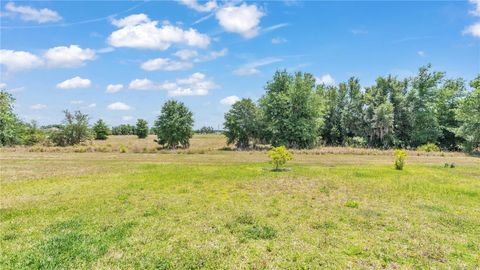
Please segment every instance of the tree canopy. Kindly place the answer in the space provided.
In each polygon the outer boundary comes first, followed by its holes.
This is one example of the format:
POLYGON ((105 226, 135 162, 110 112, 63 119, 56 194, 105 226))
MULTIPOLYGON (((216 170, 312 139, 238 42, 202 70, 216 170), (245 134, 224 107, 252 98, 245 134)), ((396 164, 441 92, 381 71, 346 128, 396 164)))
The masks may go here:
POLYGON ((157 142, 162 145, 172 149, 175 149, 179 147, 188 148, 190 139, 193 135, 193 125, 194 121, 192 112, 181 102, 173 100, 168 100, 163 106, 160 114, 157 118, 154 125, 154 129, 157 136, 157 142))

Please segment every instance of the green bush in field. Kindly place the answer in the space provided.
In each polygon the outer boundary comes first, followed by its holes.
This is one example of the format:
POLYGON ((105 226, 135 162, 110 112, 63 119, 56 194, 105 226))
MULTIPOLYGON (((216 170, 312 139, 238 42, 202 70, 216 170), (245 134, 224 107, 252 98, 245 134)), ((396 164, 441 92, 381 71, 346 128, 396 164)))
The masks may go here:
POLYGON ((404 164, 405 166, 405 161, 406 155, 407 155, 405 150, 398 149, 394 151, 395 160, 395 164, 394 162, 395 168, 395 169, 399 170, 403 170, 404 164))
POLYGON ((417 148, 417 151, 430 152, 439 152, 440 150, 440 148, 436 145, 432 143, 430 143, 422 145, 417 148))
POLYGON ((108 138, 109 130, 109 129, 105 122, 101 119, 100 119, 94 124, 93 129, 92 127, 95 137, 96 140, 105 140, 108 138))
POLYGON ((293 159, 293 155, 284 147, 286 146, 281 146, 270 149, 267 153, 271 159, 271 163, 274 164, 275 168, 274 169, 275 171, 279 171, 281 166, 283 166, 288 161, 293 159))
POLYGON ((136 125, 135 131, 138 138, 142 139, 147 137, 149 132, 148 124, 146 120, 142 119, 138 119, 136 125))

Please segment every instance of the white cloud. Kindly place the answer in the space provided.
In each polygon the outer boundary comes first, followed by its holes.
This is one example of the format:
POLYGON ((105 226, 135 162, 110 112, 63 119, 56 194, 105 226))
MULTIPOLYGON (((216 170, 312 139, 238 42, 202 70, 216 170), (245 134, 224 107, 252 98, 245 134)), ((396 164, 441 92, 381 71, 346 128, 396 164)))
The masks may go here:
POLYGON ((32 69, 43 65, 43 60, 37 56, 28 52, 24 51, 17 51, 1 49, 0 52, 0 64, 4 65, 8 71, 14 72, 17 71, 32 69))
POLYGON ((273 44, 277 44, 286 43, 287 41, 287 39, 279 37, 275 38, 272 38, 271 43, 273 44))
POLYGON ((207 2, 204 4, 203 5, 199 4, 197 0, 179 0, 180 3, 186 6, 199 12, 209 12, 217 8, 217 5, 216 0, 212 0, 207 2))
POLYGON ((271 64, 278 62, 283 61, 283 59, 270 57, 271 58, 266 58, 255 61, 244 65, 235 70, 234 69, 234 74, 239 76, 243 76, 254 75, 260 73, 260 70, 256 69, 259 67, 271 64))
POLYGON ((77 45, 70 45, 69 47, 63 46, 55 47, 50 49, 45 52, 44 57, 48 66, 55 67, 78 67, 84 65, 84 61, 96 59, 95 51, 91 49, 83 49, 77 45))
POLYGON ((212 51, 205 55, 202 55, 194 59, 195 62, 201 62, 214 60, 220 57, 221 57, 225 56, 228 52, 228 49, 226 48, 223 49, 219 51, 212 51))
POLYGON ((174 55, 178 57, 183 60, 187 60, 195 57, 199 54, 198 53, 196 50, 192 50, 184 49, 185 50, 180 50, 175 53, 174 55))
POLYGON ((115 93, 123 89, 123 85, 121 84, 109 84, 106 88, 106 92, 109 93, 115 93))
POLYGON ((418 51, 417 54, 422 57, 425 57, 426 55, 427 54, 423 51, 418 51))
POLYGON ((121 29, 112 32, 108 39, 108 43, 112 46, 117 47, 125 47, 147 49, 167 50, 172 44, 183 44, 194 47, 199 47, 203 48, 208 46, 210 42, 210 38, 206 35, 198 32, 195 29, 191 28, 184 30, 178 27, 167 24, 163 24, 161 27, 157 27, 158 21, 152 21, 144 14, 135 14, 119 20, 114 20, 112 23, 121 29))
POLYGON ((53 22, 60 21, 62 18, 57 12, 46 8, 40 9, 36 9, 29 6, 17 6, 12 2, 10 2, 5 5, 5 9, 10 13, 16 15, 18 14, 22 20, 27 21, 34 21, 40 23, 53 22))
POLYGON ((197 72, 185 78, 179 78, 174 82, 166 81, 162 83, 157 84, 147 79, 136 79, 130 82, 129 89, 144 90, 162 90, 167 91, 169 96, 198 96, 207 95, 210 91, 218 86, 211 80, 206 78, 206 76, 202 73, 197 72))
POLYGON ((232 105, 241 100, 239 97, 235 96, 229 96, 224 98, 219 102, 223 105, 231 106, 232 105))
POLYGON ((156 87, 153 82, 147 79, 134 79, 136 80, 132 80, 129 85, 129 89, 142 90, 151 90, 156 88, 156 87))
POLYGON ((470 11, 470 15, 471 14, 475 16, 480 16, 480 0, 469 0, 469 2, 475 5, 475 9, 470 11))
POLYGON ((193 67, 193 64, 189 62, 183 61, 178 61, 172 60, 168 58, 155 58, 157 59, 152 59, 145 62, 141 64, 141 68, 147 71, 154 71, 158 70, 169 71, 173 71, 184 70, 189 69, 193 67))
POLYGON ((116 103, 109 104, 107 107, 107 109, 112 110, 130 110, 131 108, 130 106, 122 102, 114 102, 116 103))
POLYGON ((316 78, 316 82, 317 84, 334 85, 335 83, 335 81, 333 77, 329 74, 326 74, 320 77, 321 78, 316 78))
POLYGON ((465 28, 463 32, 464 35, 467 34, 471 35, 475 37, 480 37, 480 22, 477 22, 465 28))
POLYGON ((47 107, 47 105, 43 104, 36 104, 29 107, 34 110, 39 110, 46 109, 47 107))
POLYGON ((263 29, 263 32, 269 32, 282 28, 289 26, 289 24, 287 23, 279 23, 281 24, 277 24, 263 29))
POLYGON ((70 79, 69 79, 57 84, 57 88, 64 89, 65 89, 86 88, 91 86, 91 81, 88 79, 84 79, 78 76, 75 77, 70 79))
POLYGON ((248 5, 244 3, 239 6, 231 6, 227 5, 217 10, 216 17, 222 27, 225 31, 230 32, 237 33, 241 35, 245 38, 252 38, 258 35, 260 28, 259 26, 261 17, 265 15, 263 12, 258 9, 256 5, 248 5))

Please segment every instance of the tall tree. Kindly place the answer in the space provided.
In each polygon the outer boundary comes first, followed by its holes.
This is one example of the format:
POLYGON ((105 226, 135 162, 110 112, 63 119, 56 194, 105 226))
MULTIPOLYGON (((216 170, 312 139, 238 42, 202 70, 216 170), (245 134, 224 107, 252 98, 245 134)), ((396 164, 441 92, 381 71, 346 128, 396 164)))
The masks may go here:
POLYGON ((138 119, 136 123, 136 125, 135 132, 138 137, 138 138, 142 139, 147 137, 149 133, 148 123, 146 120, 142 119, 138 119))
POLYGON ((227 138, 227 144, 235 144, 239 148, 243 149, 249 147, 252 141, 255 145, 255 141, 258 137, 258 110, 254 102, 250 99, 243 99, 233 104, 231 108, 225 115, 225 120, 224 125, 225 131, 224 133, 227 138))
POLYGON ((161 112, 154 124, 156 134, 158 139, 158 143, 172 149, 179 147, 189 148, 189 140, 193 135, 193 127, 194 121, 192 112, 181 102, 170 100, 163 105, 161 112))
POLYGON ((437 117, 436 105, 435 101, 439 86, 444 76, 444 72, 430 72, 431 66, 429 65, 419 68, 419 74, 412 79, 412 88, 409 94, 409 98, 412 105, 413 127, 410 145, 417 146, 428 143, 436 143, 442 132, 437 117))
POLYGON ((365 104, 363 95, 360 84, 358 78, 353 77, 348 80, 348 83, 341 87, 346 87, 346 91, 347 95, 346 100, 346 105, 342 114, 346 133, 346 136, 351 137, 359 137, 364 136, 365 130, 365 123, 364 108, 365 104))
POLYGON ((473 88, 459 104, 457 111, 456 118, 461 124, 457 130, 457 134, 465 139, 465 150, 469 151, 469 152, 479 148, 480 146, 480 74, 469 84, 473 88))
POLYGON ((105 122, 101 119, 100 119, 94 124, 93 128, 92 128, 95 135, 95 139, 98 140, 105 140, 108 138, 109 130, 109 129, 105 122))
POLYGON ((17 116, 13 110, 13 105, 15 101, 14 97, 9 93, 3 90, 0 93, 0 145, 4 146, 7 145, 13 145, 21 143, 21 134, 24 127, 23 123, 19 120, 17 116))

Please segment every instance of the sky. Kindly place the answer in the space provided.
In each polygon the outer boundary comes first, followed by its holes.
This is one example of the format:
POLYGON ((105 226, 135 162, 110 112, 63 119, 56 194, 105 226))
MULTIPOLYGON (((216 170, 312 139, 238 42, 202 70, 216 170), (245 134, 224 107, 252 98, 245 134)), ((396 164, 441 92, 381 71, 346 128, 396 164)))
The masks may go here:
POLYGON ((470 80, 480 73, 480 0, 460 1, 249 1, 209 1, 182 0, 170 1, 1 1, 0 67, 0 87, 12 93, 16 99, 15 110, 24 121, 34 120, 42 125, 62 122, 63 110, 80 110, 89 115, 91 124, 102 117, 110 126, 126 123, 134 125, 138 118, 146 119, 151 126, 165 100, 174 99, 183 102, 193 111, 196 129, 203 126, 222 127, 224 113, 240 98, 251 98, 257 100, 263 95, 266 82, 270 80, 276 70, 299 71, 315 74, 318 83, 335 84, 345 81, 352 76, 358 77, 363 86, 373 85, 376 77, 392 74, 402 78, 414 75, 420 66, 431 63, 434 70, 444 71, 450 79, 460 77, 470 80))

